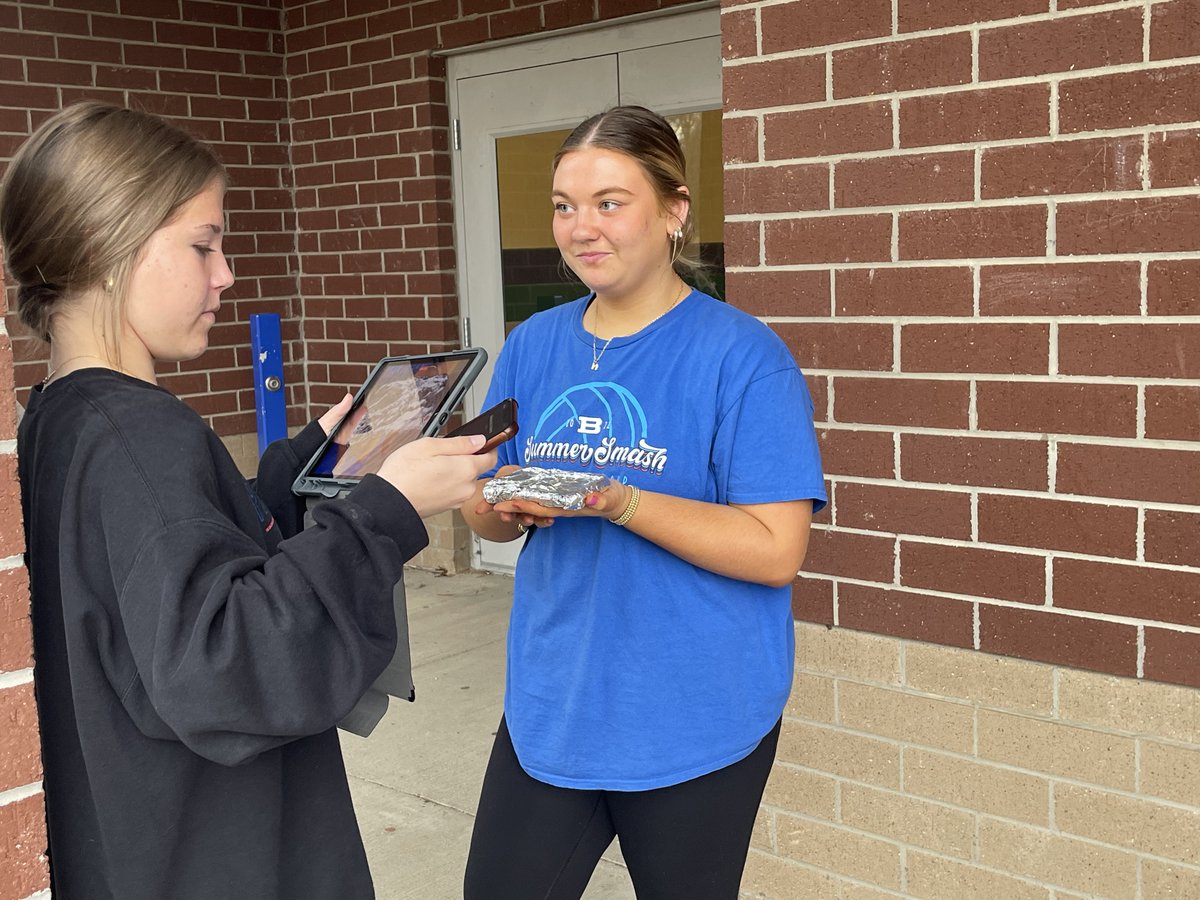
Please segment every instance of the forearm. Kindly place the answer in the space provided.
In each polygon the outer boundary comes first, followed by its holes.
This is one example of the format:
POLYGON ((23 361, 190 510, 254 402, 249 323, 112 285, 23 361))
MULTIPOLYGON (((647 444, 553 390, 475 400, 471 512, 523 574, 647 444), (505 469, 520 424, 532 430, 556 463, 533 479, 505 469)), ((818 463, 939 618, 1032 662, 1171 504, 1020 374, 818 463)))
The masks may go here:
POLYGON ((802 564, 807 548, 812 501, 798 501, 750 506, 725 505, 685 499, 642 490, 636 512, 624 527, 630 531, 700 568, 732 578, 775 586, 790 584, 802 564))

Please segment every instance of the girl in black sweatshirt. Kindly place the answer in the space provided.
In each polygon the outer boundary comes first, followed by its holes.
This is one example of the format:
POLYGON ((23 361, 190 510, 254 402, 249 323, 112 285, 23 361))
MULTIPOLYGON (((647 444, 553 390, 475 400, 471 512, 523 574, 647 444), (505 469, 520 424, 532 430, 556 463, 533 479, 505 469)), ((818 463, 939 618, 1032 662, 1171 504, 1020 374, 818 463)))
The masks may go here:
POLYGON ((202 353, 232 275, 222 252, 226 175, 211 150, 150 114, 89 102, 67 108, 44 123, 17 153, 0 188, 0 234, 23 322, 50 343, 50 372, 32 392, 17 440, 32 596, 36 689, 42 737, 52 882, 56 900, 267 900, 353 900, 374 896, 334 727, 387 665, 397 642, 391 594, 406 561, 428 543, 421 518, 462 504, 496 454, 473 455, 483 438, 425 439, 403 446, 343 500, 316 508, 314 526, 301 532, 302 507, 289 490, 296 473, 348 408, 349 397, 290 440, 277 442, 263 455, 255 483, 244 481, 221 441, 189 407, 155 384, 155 362, 191 359, 202 353))

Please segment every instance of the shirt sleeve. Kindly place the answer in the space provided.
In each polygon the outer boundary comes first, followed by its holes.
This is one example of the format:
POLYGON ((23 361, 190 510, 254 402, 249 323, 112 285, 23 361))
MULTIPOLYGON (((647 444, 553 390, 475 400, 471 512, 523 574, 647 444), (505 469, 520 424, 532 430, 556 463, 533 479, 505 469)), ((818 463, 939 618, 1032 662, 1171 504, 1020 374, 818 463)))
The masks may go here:
POLYGON ((312 527, 282 542, 277 553, 269 558, 260 543, 235 526, 202 491, 181 505, 189 514, 163 517, 164 499, 180 509, 179 496, 154 496, 140 505, 147 526, 113 537, 124 516, 111 514, 105 526, 121 621, 137 673, 120 697, 145 734, 178 739, 197 754, 221 764, 235 765, 291 740, 333 728, 391 660, 397 642, 392 593, 405 561, 427 544, 425 528, 407 500, 387 482, 369 475, 345 500, 317 505, 312 527))
POLYGON ((813 499, 813 512, 823 509, 827 501, 817 440, 813 420, 813 404, 802 374, 795 366, 787 367, 751 378, 720 418, 713 446, 713 458, 720 502, 751 504, 813 499))
POLYGON ((292 486, 301 469, 323 443, 326 436, 318 421, 314 420, 292 438, 284 438, 273 442, 267 447, 259 461, 257 476, 250 485, 280 525, 283 536, 293 536, 302 529, 305 501, 292 493, 292 486))

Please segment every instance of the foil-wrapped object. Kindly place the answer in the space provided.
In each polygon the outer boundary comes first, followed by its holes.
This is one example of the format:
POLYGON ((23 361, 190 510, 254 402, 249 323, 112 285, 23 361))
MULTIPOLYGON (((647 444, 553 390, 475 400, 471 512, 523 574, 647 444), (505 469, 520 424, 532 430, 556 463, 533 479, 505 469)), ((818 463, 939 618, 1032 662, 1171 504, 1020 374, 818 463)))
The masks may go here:
POLYGON ((492 504, 510 500, 530 500, 545 506, 573 510, 582 509, 587 494, 601 491, 610 485, 610 480, 602 475, 536 467, 527 467, 507 475, 492 478, 483 486, 483 499, 492 504))

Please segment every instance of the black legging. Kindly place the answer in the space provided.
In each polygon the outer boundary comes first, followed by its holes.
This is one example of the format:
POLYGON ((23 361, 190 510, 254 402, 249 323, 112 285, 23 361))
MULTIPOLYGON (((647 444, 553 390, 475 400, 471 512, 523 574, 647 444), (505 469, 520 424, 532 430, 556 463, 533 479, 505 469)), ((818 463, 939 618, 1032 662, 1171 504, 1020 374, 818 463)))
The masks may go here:
POLYGON ((578 900, 603 853, 616 835, 639 900, 736 900, 756 815, 775 754, 781 723, 777 723, 747 758, 712 773, 667 788, 630 792, 560 788, 535 780, 521 768, 502 718, 484 780, 465 876, 464 900, 578 900))

